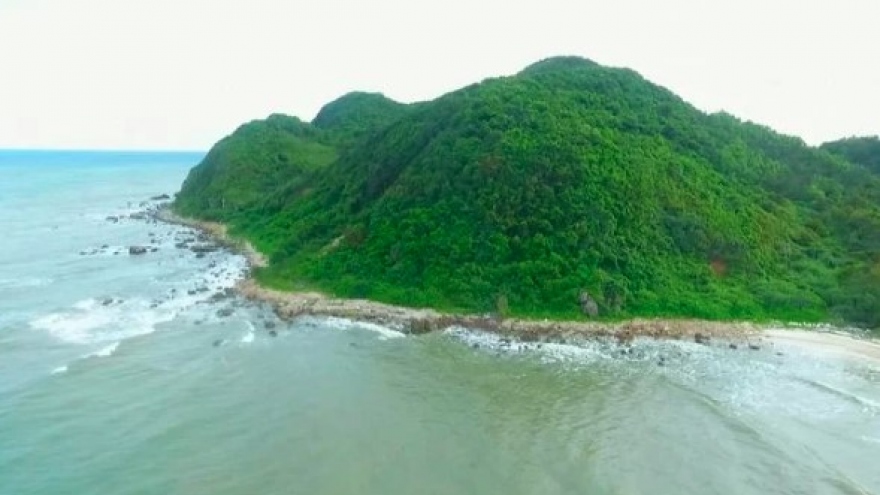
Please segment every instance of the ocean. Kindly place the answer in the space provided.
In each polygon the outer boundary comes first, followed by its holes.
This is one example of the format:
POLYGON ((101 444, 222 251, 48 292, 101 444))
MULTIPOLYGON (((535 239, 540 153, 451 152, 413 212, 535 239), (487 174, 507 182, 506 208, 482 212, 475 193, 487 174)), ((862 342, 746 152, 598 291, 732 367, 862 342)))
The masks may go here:
POLYGON ((336 318, 305 318, 283 323, 267 307, 226 295, 247 269, 243 257, 221 250, 201 256, 176 244, 195 235, 185 227, 156 223, 137 214, 175 192, 200 153, 49 152, 3 151, 0 160, 0 495, 230 494, 543 494, 880 494, 880 368, 876 362, 780 346, 732 350, 722 345, 636 340, 629 353, 610 343, 508 344, 494 336, 459 328, 419 337, 406 336, 395 329, 336 318), (147 254, 129 255, 130 246, 145 246, 147 254))

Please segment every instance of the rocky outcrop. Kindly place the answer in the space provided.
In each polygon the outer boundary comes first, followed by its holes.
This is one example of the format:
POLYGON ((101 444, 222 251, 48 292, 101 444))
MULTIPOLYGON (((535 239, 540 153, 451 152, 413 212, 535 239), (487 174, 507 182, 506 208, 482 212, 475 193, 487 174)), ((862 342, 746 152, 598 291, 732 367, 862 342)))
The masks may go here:
POLYGON ((579 296, 579 303, 582 313, 587 316, 591 318, 595 318, 599 316, 599 310, 598 305, 596 302, 587 291, 582 291, 579 296))

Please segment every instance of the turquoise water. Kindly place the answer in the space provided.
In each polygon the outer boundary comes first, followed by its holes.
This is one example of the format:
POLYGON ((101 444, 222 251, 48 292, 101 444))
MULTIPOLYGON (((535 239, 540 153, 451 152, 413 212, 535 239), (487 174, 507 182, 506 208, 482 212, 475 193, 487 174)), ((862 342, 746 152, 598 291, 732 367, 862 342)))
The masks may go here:
POLYGON ((0 152, 0 494, 464 494, 880 494, 880 368, 875 364, 778 347, 752 351, 638 340, 629 355, 610 344, 508 346, 491 336, 459 329, 418 338, 406 337, 392 329, 337 319, 305 319, 283 324, 264 308, 233 298, 213 298, 243 275, 244 260, 221 251, 200 258, 175 243, 191 235, 185 229, 126 217, 154 204, 148 198, 176 191, 198 154, 0 152), (127 254, 131 245, 153 246, 158 250, 139 257, 127 254))

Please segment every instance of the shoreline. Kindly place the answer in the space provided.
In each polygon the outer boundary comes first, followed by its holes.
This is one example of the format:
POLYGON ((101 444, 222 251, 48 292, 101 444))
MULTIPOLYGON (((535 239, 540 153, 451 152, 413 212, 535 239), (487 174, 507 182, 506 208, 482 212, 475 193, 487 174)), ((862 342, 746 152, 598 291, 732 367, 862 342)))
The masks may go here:
MULTIPOLYGON (((638 318, 616 322, 590 321, 557 321, 510 318, 501 319, 483 315, 443 313, 429 308, 412 308, 362 299, 337 298, 317 292, 289 292, 262 287, 249 274, 236 284, 235 291, 246 299, 269 304, 279 318, 288 321, 301 316, 319 316, 338 317, 384 325, 407 334, 419 335, 454 327, 461 327, 489 332, 525 342, 560 342, 609 338, 625 345, 637 337, 677 340, 689 340, 708 345, 715 339, 725 346, 757 350, 768 344, 782 343, 820 350, 832 350, 843 355, 866 357, 880 362, 880 343, 853 335, 814 330, 804 330, 805 326, 731 321, 725 322, 691 319, 654 319, 638 318)), ((155 219, 162 222, 190 227, 207 235, 216 243, 244 256, 250 268, 268 266, 268 259, 246 240, 231 237, 225 224, 181 217, 171 211, 170 205, 163 205, 154 212, 155 219)))

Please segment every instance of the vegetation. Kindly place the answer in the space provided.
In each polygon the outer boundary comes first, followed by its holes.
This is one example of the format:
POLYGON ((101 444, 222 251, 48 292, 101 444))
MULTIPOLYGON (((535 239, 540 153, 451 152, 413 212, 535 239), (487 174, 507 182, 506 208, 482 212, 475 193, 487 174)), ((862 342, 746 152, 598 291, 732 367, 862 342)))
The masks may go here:
POLYGON ((878 154, 851 155, 830 144, 821 149, 723 113, 707 115, 630 70, 607 68, 583 59, 566 57, 543 60, 514 76, 490 79, 418 105, 399 105, 379 95, 352 93, 326 106, 311 125, 282 115, 247 124, 216 145, 185 182, 174 207, 182 214, 226 222, 272 257, 272 266, 257 273, 263 282, 281 288, 315 287, 341 296, 362 297, 406 305, 538 317, 579 318, 579 295, 587 290, 605 317, 654 316, 851 322, 868 326, 880 326, 880 179, 868 169, 878 154))
POLYGON ((876 136, 868 137, 851 137, 823 144, 822 148, 830 152, 838 155, 852 162, 863 166, 876 173, 880 173, 880 137, 876 136))

